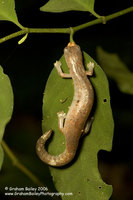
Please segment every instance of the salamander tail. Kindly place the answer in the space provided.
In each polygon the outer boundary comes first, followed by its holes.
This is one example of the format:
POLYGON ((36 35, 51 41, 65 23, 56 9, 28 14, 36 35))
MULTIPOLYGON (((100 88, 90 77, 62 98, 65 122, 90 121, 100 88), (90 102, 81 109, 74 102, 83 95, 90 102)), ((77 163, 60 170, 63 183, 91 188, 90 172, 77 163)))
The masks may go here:
POLYGON ((46 141, 49 139, 52 133, 52 130, 51 129, 48 131, 39 138, 36 144, 36 151, 39 158, 44 162, 49 165, 57 167, 63 166, 70 162, 73 158, 75 156, 75 152, 68 152, 68 151, 66 148, 64 152, 56 156, 50 154, 46 151, 45 146, 46 141))

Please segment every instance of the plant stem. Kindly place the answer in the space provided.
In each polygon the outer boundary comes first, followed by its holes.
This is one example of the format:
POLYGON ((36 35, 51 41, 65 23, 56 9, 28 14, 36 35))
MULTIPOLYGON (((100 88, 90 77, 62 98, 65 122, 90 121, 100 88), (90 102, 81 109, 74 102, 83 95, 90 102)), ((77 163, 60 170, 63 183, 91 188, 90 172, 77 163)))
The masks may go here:
POLYGON ((106 16, 100 16, 102 17, 97 19, 74 27, 68 28, 25 28, 19 31, 4 37, 0 39, 0 43, 2 43, 10 39, 14 38, 18 36, 23 35, 27 33, 62 33, 69 34, 71 33, 71 29, 73 29, 73 33, 74 33, 80 30, 88 27, 91 26, 102 23, 105 24, 106 22, 121 16, 133 11, 133 6, 131 7, 130 7, 126 9, 122 10, 110 15, 106 16))
POLYGON ((8 156, 11 160, 14 166, 15 166, 27 176, 37 185, 40 186, 44 186, 44 184, 31 172, 22 164, 20 162, 16 157, 9 147, 8 146, 3 140, 2 143, 1 143, 5 152, 6 152, 8 156))
POLYGON ((24 28, 24 29, 11 34, 0 39, 0 43, 2 43, 10 39, 17 37, 21 35, 24 35, 27 31, 29 29, 24 28))
POLYGON ((88 27, 91 26, 102 23, 105 24, 106 24, 106 22, 121 16, 128 13, 133 11, 133 6, 131 7, 130 7, 124 10, 116 12, 116 13, 106 16, 100 16, 102 17, 97 19, 83 24, 75 27, 73 27, 73 31, 76 32, 80 30, 88 27))
POLYGON ((2 43, 10 39, 12 39, 21 35, 23 35, 29 33, 65 33, 69 34, 70 33, 70 29, 68 28, 24 28, 24 29, 17 32, 11 34, 0 39, 0 43, 2 43))

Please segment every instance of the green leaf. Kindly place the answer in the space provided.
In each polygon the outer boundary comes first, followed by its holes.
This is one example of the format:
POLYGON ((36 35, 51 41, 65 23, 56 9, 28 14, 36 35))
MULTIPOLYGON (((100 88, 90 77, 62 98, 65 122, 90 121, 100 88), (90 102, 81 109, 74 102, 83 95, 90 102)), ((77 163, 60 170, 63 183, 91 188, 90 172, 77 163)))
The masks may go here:
MULTIPOLYGON (((91 132, 82 139, 80 140, 82 145, 79 145, 75 159, 71 163, 71 164, 63 168, 56 168, 50 167, 50 168, 55 186, 58 191, 64 193, 74 193, 70 196, 63 196, 62 199, 65 200, 69 199, 73 200, 78 199, 86 199, 107 200, 111 195, 112 191, 112 187, 104 183, 99 173, 98 168, 97 154, 101 149, 110 151, 112 147, 112 143, 113 131, 114 126, 110 104, 110 99, 108 82, 106 76, 102 70, 88 54, 84 53, 84 57, 85 67, 90 60, 95 63, 94 75, 91 79, 95 92, 94 115, 94 121, 92 125, 91 132)), ((57 73, 56 69, 53 69, 49 77, 45 90, 43 101, 43 120, 42 125, 43 133, 51 128, 54 130, 53 137, 48 146, 48 152, 54 155, 58 155, 58 154, 63 152, 65 148, 65 143, 63 134, 60 132, 58 127, 57 112, 62 111, 68 112, 68 108, 71 104, 73 97, 73 83, 71 79, 62 79, 57 73)), ((68 69, 63 55, 61 59, 63 71, 68 73, 68 69)))
MULTIPOLYGON (((12 115, 13 109, 13 93, 11 84, 9 79, 8 76, 3 73, 3 70, 1 66, 0 67, 0 143, 1 143, 3 136, 6 124, 10 121, 12 115)), ((0 146, 0 169, 3 161, 3 151, 1 145, 0 146)))
POLYGON ((74 11, 88 11, 92 13, 92 14, 98 18, 100 17, 94 10, 94 6, 95 0, 49 0, 45 5, 40 8, 41 11, 48 12, 57 12, 74 11))
POLYGON ((97 56, 100 64, 107 75, 116 82, 117 85, 121 92, 133 95, 133 74, 121 60, 118 56, 117 54, 113 53, 109 53, 105 51, 100 47, 98 47, 97 50, 97 56))
POLYGON ((18 27, 23 28, 23 27, 18 21, 18 20, 15 9, 15 1, 13 0, 0 0, 0 20, 5 20, 10 21, 16 24, 18 27))

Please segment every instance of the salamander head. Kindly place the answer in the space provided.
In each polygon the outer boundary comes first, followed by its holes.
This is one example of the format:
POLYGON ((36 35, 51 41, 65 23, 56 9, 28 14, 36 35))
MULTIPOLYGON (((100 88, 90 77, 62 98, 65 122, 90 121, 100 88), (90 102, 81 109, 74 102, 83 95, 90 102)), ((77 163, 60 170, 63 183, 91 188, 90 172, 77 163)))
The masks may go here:
POLYGON ((78 54, 82 52, 81 51, 80 46, 73 42, 69 42, 71 43, 68 43, 67 47, 65 47, 64 52, 66 54, 70 54, 70 55, 74 54, 78 54))
POLYGON ((71 43, 68 43, 67 47, 65 47, 64 51, 64 55, 67 63, 69 68, 69 64, 72 63, 70 64, 75 63, 79 63, 81 61, 82 63, 82 53, 80 48, 79 45, 78 45, 73 42, 69 42, 71 43))

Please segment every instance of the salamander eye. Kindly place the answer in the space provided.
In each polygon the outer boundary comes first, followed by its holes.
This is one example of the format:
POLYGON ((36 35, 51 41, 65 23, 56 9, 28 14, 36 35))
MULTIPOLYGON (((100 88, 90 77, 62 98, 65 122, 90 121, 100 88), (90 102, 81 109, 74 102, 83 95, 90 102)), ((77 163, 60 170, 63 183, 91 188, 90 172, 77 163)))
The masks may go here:
POLYGON ((77 44, 77 49, 81 50, 80 49, 80 46, 78 45, 77 44))
POLYGON ((76 45, 75 48, 77 52, 81 52, 80 46, 78 45, 76 45))

